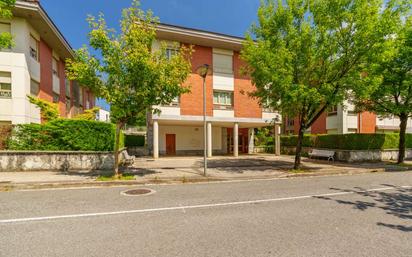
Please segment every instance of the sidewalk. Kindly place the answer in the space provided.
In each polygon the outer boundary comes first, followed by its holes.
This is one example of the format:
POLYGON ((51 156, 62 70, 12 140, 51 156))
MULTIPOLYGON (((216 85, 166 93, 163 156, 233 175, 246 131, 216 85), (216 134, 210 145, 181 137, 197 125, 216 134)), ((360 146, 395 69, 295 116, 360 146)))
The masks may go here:
POLYGON ((57 172, 0 172, 0 191, 15 189, 46 188, 51 187, 65 187, 104 186, 127 185, 135 185, 159 183, 180 183, 218 181, 296 177, 309 176, 342 175, 390 171, 412 170, 412 162, 408 162, 406 166, 401 166, 385 163, 363 163, 359 164, 337 163, 333 163, 325 161, 302 159, 302 171, 291 171, 294 160, 292 156, 253 155, 235 157, 213 157, 208 160, 208 164, 207 177, 203 176, 203 159, 200 157, 184 157, 162 158, 155 160, 148 158, 138 158, 132 167, 129 167, 122 172, 135 174, 135 180, 127 181, 110 181, 104 182, 96 180, 98 173, 82 172, 71 172, 67 173, 57 172))

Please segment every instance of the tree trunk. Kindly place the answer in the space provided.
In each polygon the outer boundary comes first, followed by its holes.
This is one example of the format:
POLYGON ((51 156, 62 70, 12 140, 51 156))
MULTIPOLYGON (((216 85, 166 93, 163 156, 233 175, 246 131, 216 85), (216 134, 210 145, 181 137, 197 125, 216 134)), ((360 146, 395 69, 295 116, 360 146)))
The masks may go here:
POLYGON ((294 169, 296 170, 300 169, 301 165, 301 159, 302 145, 304 133, 304 128, 303 130, 302 125, 300 125, 299 131, 297 144, 295 154, 295 158, 294 169))
POLYGON ((119 177, 119 151, 120 135, 121 129, 123 126, 123 122, 117 122, 116 125, 115 141, 114 154, 114 175, 116 178, 119 177))
POLYGON ((407 122, 408 120, 408 116, 406 115, 401 115, 400 118, 400 123, 399 142, 399 149, 398 160, 398 164, 400 164, 404 162, 406 149, 405 142, 407 122))

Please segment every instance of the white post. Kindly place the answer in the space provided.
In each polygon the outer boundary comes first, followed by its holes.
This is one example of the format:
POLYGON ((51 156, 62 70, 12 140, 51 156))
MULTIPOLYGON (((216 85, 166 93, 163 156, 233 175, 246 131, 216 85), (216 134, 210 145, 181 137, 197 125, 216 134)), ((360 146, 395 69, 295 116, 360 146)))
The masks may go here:
POLYGON ((249 128, 249 135, 248 140, 249 138, 248 149, 248 154, 253 154, 254 152, 254 128, 249 128))
POLYGON ((233 151, 234 157, 238 157, 239 153, 238 152, 239 145, 238 147, 238 130, 239 126, 238 123, 236 123, 234 124, 233 137, 233 148, 234 146, 233 151))
POLYGON ((209 122, 207 124, 207 157, 212 157, 212 124, 213 123, 209 122))
POLYGON ((159 121, 155 120, 153 122, 153 157, 154 159, 158 159, 159 157, 159 133, 158 122, 159 121))
POLYGON ((275 124, 274 128, 275 142, 275 150, 274 148, 275 155, 279 156, 281 155, 280 144, 280 126, 279 124, 275 124))

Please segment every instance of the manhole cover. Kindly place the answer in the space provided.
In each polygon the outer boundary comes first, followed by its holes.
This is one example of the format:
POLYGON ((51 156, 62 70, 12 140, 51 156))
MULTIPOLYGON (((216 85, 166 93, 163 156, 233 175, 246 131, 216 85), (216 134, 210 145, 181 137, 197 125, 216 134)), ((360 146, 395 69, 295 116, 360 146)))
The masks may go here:
POLYGON ((155 191, 151 189, 142 188, 140 189, 134 189, 128 190, 121 192, 122 195, 131 196, 147 195, 155 193, 155 191))

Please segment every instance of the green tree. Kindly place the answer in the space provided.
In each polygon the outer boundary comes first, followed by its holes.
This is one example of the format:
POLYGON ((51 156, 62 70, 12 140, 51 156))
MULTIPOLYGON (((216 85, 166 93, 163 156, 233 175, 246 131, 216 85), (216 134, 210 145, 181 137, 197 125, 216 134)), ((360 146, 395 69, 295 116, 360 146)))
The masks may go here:
MULTIPOLYGON (((365 70, 358 87, 354 89, 355 95, 355 101, 360 110, 366 110, 374 112, 383 116, 394 116, 400 118, 399 152, 398 159, 398 163, 403 163, 405 158, 405 141, 408 118, 412 118, 412 17, 401 17, 398 23, 398 31, 394 32, 386 41, 384 50, 377 55, 365 65, 365 70)), ((409 5, 409 7, 409 13, 411 10, 409 5)))
POLYGON ((166 46, 162 45, 159 51, 152 50, 152 46, 156 38, 156 28, 158 20, 150 11, 144 12, 139 7, 139 1, 134 0, 130 8, 123 10, 122 18, 120 22, 121 31, 117 33, 112 29, 108 28, 102 14, 97 19, 91 15, 88 19, 91 29, 89 36, 90 45, 96 52, 100 53, 101 57, 91 55, 85 47, 77 51, 74 60, 67 60, 67 67, 68 77, 72 80, 76 80, 86 87, 90 88, 96 95, 107 100, 111 109, 111 118, 116 124, 115 164, 114 169, 115 175, 118 176, 118 167, 119 137, 121 128, 128 122, 152 110, 152 106, 168 104, 176 97, 190 89, 181 86, 191 71, 191 66, 189 61, 191 50, 180 46, 180 51, 169 59, 166 54, 166 46))
POLYGON ((89 120, 94 121, 92 120, 96 120, 96 116, 100 109, 100 107, 95 107, 91 109, 84 110, 84 112, 75 116, 74 119, 89 120))
MULTIPOLYGON (((16 0, 0 0, 0 19, 11 19, 13 15, 12 14, 12 9, 14 6, 16 0)), ((13 41, 12 36, 9 32, 2 32, 4 33, 0 33, 0 50, 2 49, 9 48, 13 45, 13 41)))
POLYGON ((58 119, 60 115, 59 113, 58 104, 56 104, 40 98, 27 95, 29 102, 37 106, 40 110, 41 116, 44 121, 47 122, 58 119))
POLYGON ((299 118, 299 129, 294 168, 299 170, 301 162, 302 139, 305 131, 319 118, 321 114, 332 106, 340 103, 345 99, 355 77, 359 77, 361 65, 368 56, 379 50, 382 43, 387 33, 394 24, 394 17, 398 15, 399 10, 395 7, 402 4, 395 0, 390 0, 384 9, 384 0, 266 0, 261 5, 258 11, 258 25, 253 25, 242 52, 242 57, 248 64, 245 71, 249 72, 256 87, 254 94, 261 102, 281 111, 283 115, 299 118))

